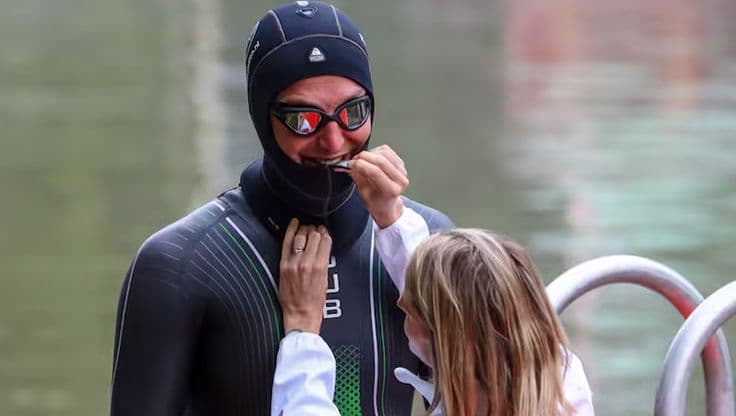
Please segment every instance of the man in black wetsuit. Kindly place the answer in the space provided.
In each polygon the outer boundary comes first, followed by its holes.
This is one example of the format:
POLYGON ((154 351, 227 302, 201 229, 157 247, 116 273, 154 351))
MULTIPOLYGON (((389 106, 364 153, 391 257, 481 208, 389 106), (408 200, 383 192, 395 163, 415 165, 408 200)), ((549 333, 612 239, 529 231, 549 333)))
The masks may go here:
POLYGON ((396 381, 391 372, 397 366, 418 370, 420 362, 409 350, 403 331, 403 315, 396 306, 397 292, 374 249, 374 228, 388 225, 404 205, 423 215, 432 232, 453 225, 444 214, 403 197, 394 212, 378 212, 362 199, 351 176, 331 166, 347 159, 363 160, 365 169, 380 168, 395 154, 386 147, 376 152, 365 152, 372 127, 374 98, 367 52, 363 37, 353 22, 339 10, 325 3, 298 1, 270 10, 255 26, 246 47, 247 90, 251 117, 264 149, 264 156, 243 171, 238 186, 149 237, 137 252, 123 283, 118 309, 113 364, 111 411, 114 416, 175 415, 268 415, 275 360, 283 328, 277 295, 282 236, 290 219, 296 217, 302 223, 325 224, 334 242, 328 272, 329 285, 321 333, 336 355, 337 367, 335 401, 342 415, 409 415, 413 389, 396 381))

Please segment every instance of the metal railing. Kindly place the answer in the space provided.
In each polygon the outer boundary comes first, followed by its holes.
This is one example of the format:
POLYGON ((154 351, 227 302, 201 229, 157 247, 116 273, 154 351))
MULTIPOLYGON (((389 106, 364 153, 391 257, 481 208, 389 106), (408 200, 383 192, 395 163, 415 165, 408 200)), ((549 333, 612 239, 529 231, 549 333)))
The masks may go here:
MULTIPOLYGON (((688 382, 690 378, 696 356, 703 351, 704 359, 707 352, 702 349, 711 336, 730 318, 736 314, 736 281, 721 288, 705 299, 692 313, 678 331, 671 344, 665 359, 664 369, 662 374, 657 392, 655 404, 655 416, 680 416, 684 415, 688 382)), ((715 393, 727 395, 733 399, 733 386, 724 386, 725 391, 715 393)), ((734 415, 733 405, 730 409, 724 407, 719 415, 734 415)), ((721 365, 731 368, 730 362, 725 362, 721 365)), ((713 357, 714 362, 719 357, 713 357)))
MULTIPOLYGON (((613 283, 628 283, 643 286, 665 297, 684 317, 688 317, 695 308, 703 301, 703 297, 694 286, 678 273, 664 265, 642 257, 620 255, 603 257, 581 263, 561 275, 547 286, 547 293, 555 310, 559 315, 573 301, 584 294, 596 288, 613 283)), ((722 331, 714 331, 714 335, 704 342, 702 358, 704 368, 707 412, 708 416, 734 415, 733 385, 732 371, 726 339, 722 331)), ((670 415, 663 413, 656 416, 670 415)))

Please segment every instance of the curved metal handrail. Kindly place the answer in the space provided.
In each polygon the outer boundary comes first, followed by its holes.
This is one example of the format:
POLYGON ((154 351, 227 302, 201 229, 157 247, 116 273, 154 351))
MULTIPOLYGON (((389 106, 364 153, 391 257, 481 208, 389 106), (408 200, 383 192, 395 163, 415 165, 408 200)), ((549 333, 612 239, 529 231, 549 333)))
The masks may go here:
MULTIPOLYGON (((655 404, 655 416, 679 416, 684 415, 688 382, 691 375, 695 357, 702 351, 707 340, 730 318, 736 314, 736 282, 732 282, 718 290, 705 299, 692 313, 678 331, 671 344, 665 359, 664 369, 662 374, 657 392, 655 404)), ((729 409, 724 408, 720 415, 730 416, 734 414, 733 408, 729 409)), ((723 394, 729 394, 732 398, 732 391, 724 391, 723 394)))
MULTIPOLYGON (((561 275, 547 286, 547 292, 553 307, 559 315, 575 299, 593 289, 613 283, 629 283, 643 286, 664 296, 685 317, 689 316, 699 303, 703 301, 703 297, 694 286, 677 272, 661 264, 645 258, 634 256, 617 255, 598 258, 577 265, 561 275)), ((703 350, 702 359, 704 368, 707 409, 707 416, 732 415, 734 411, 733 382, 729 351, 724 334, 719 330, 707 342, 703 350)))

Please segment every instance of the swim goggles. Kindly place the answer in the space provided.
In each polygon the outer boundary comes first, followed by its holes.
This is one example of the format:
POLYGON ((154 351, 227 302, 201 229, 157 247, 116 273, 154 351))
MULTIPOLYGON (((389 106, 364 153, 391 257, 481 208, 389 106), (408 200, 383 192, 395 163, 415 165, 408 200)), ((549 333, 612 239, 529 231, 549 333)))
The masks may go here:
POLYGON ((315 133, 326 125, 331 121, 337 122, 340 127, 346 130, 351 131, 358 129, 366 122, 371 112, 371 100, 370 96, 366 95, 348 101, 338 107, 334 114, 329 114, 317 108, 301 106, 294 106, 282 103, 277 103, 272 106, 271 113, 286 127, 294 133, 301 136, 308 136, 315 133))

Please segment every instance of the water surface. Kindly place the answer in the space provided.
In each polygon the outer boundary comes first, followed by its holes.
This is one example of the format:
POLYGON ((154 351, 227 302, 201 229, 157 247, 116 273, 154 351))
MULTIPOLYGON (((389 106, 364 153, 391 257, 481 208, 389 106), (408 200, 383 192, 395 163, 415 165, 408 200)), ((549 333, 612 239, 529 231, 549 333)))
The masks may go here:
MULTIPOLYGON (((488 227, 508 234, 526 245, 549 281, 572 265, 600 255, 627 253, 651 257, 678 270, 706 295, 730 281, 736 265, 736 162, 736 55, 735 7, 731 1, 495 1, 338 1, 362 27, 372 56, 377 109, 373 144, 390 143, 405 159, 413 182, 408 195, 447 212, 459 225, 488 227)), ((0 262, 4 267, 0 306, 0 408, 2 415, 97 415, 106 413, 111 369, 114 315, 122 277, 137 247, 149 234, 236 183, 240 170, 261 153, 248 117, 243 86, 243 45, 253 23, 273 3, 203 0, 195 2, 83 1, 49 3, 30 0, 0 15, 0 121, 3 127, 0 178, 5 197, 1 206, 0 262)), ((574 347, 586 365, 599 415, 650 415, 662 359, 682 319, 665 301, 631 285, 601 289, 582 298, 563 315, 574 347)), ((702 374, 695 374, 689 399, 690 414, 703 414, 702 374)), ((725 327, 734 350, 736 325, 725 327)))

